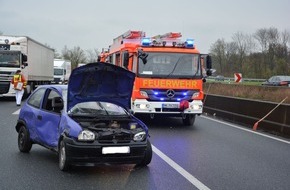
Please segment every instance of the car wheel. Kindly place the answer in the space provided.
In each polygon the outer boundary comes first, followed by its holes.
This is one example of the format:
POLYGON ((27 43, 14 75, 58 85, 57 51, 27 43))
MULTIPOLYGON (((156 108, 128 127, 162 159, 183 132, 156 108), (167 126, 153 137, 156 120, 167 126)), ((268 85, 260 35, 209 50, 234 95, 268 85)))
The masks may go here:
POLYGON ((25 126, 21 126, 19 131, 18 134, 18 147, 21 152, 23 152, 27 153, 31 150, 32 146, 32 143, 29 136, 29 133, 26 127, 25 126))
POLYGON ((187 114, 185 118, 181 119, 183 120, 183 124, 187 126, 192 126, 194 124, 196 115, 191 114, 187 114))
POLYGON ((70 166, 68 162, 66 153, 66 149, 64 141, 62 141, 60 142, 59 151, 59 167, 61 171, 66 171, 68 170, 70 166))
POLYGON ((139 164, 136 165, 140 166, 146 166, 151 162, 152 158, 152 148, 151 144, 149 140, 147 140, 147 146, 144 158, 143 159, 139 164))

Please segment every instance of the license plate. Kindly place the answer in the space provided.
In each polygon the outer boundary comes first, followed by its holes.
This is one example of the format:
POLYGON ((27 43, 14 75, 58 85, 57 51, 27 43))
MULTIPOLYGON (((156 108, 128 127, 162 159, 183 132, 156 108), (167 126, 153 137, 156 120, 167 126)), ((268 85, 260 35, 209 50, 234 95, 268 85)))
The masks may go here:
POLYGON ((179 104, 162 104, 162 107, 165 108, 179 108, 179 104))
POLYGON ((122 153, 126 154, 124 153, 130 153, 130 147, 128 146, 123 146, 121 147, 103 147, 102 150, 102 154, 111 154, 122 153))

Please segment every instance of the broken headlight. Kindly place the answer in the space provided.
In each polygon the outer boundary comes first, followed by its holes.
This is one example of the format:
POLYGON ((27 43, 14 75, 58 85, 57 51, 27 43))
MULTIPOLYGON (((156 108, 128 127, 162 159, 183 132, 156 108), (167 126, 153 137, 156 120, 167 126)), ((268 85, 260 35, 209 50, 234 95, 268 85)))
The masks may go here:
POLYGON ((83 132, 82 130, 78 136, 78 140, 81 141, 91 141, 95 140, 95 134, 92 132, 88 130, 83 130, 83 132))
POLYGON ((133 140, 136 141, 143 141, 145 139, 146 135, 147 134, 143 131, 141 132, 139 132, 134 135, 133 140))

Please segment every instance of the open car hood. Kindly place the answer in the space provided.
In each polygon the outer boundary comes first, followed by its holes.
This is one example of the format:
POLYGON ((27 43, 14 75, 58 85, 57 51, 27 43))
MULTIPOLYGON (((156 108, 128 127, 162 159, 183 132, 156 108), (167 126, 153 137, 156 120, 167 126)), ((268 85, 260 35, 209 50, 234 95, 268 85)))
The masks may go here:
POLYGON ((67 106, 67 110, 69 110, 78 103, 92 101, 100 101, 113 103, 128 109, 130 106, 132 92, 135 76, 135 74, 123 68, 108 63, 100 62, 95 63, 90 63, 80 67, 74 69, 71 74, 69 80, 68 85, 67 106))

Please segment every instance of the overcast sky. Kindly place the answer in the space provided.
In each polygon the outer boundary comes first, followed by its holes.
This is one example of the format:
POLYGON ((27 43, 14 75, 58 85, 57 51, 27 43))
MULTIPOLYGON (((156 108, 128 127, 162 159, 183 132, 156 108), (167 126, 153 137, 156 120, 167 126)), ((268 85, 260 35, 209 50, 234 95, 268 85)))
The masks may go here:
POLYGON ((197 47, 203 53, 208 53, 210 46, 218 39, 224 38, 226 41, 230 41, 234 33, 238 32, 242 32, 246 34, 253 34, 257 29, 273 27, 277 28, 279 31, 290 30, 290 0, 204 0, 200 1, 194 0, 105 0, 97 0, 0 0, 0 31, 5 35, 28 36, 55 49, 60 53, 66 44, 69 49, 78 46, 85 50, 89 50, 107 48, 112 42, 114 38, 129 30, 143 30, 148 36, 152 36, 169 32, 182 32, 183 39, 190 38, 194 38, 197 47))

